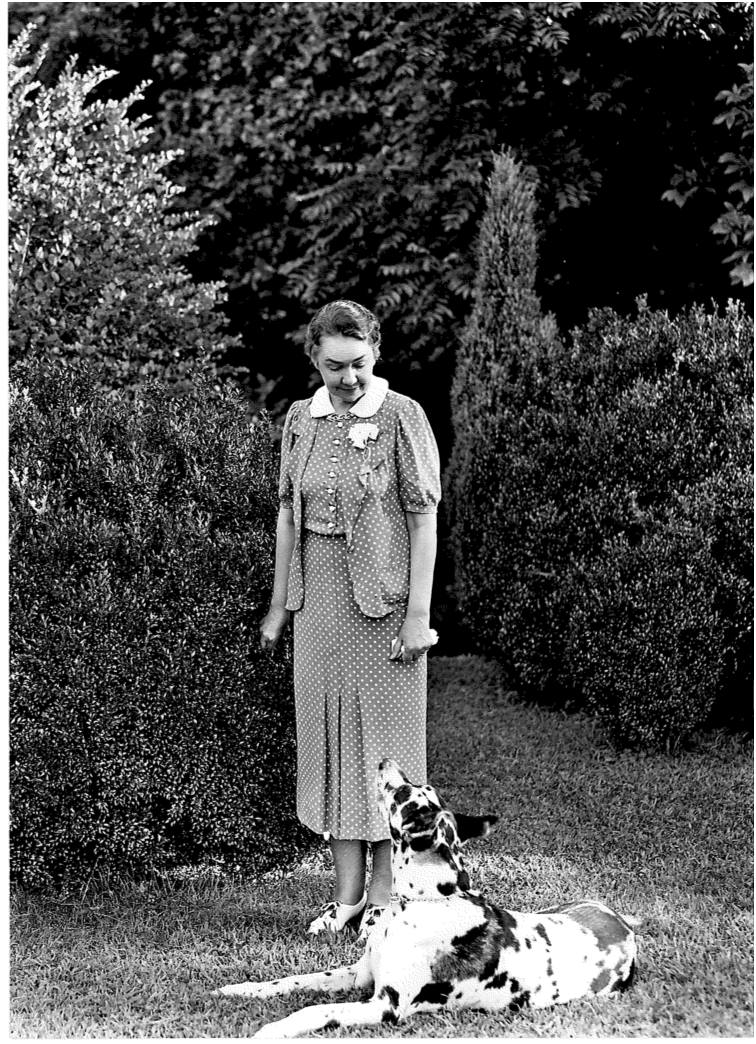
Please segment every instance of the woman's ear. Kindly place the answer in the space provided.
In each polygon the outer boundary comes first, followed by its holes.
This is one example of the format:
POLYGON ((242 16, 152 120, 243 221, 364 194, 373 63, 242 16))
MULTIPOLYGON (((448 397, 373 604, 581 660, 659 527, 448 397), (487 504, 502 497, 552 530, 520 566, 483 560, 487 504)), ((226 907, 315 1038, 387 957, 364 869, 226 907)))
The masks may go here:
POLYGON ((482 816, 471 816, 455 813, 455 818, 457 825, 457 832, 460 841, 464 843, 471 839, 487 836, 490 832, 491 828, 498 820, 498 816, 494 815, 482 816))

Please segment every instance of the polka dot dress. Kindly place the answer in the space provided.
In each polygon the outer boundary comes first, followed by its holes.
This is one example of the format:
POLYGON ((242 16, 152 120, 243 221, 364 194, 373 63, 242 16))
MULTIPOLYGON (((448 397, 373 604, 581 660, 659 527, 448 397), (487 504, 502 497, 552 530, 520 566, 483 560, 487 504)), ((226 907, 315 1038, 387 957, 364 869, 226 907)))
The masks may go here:
POLYGON ((389 836, 376 802, 375 779, 379 761, 385 757, 394 757, 413 781, 426 782, 426 721, 427 657, 410 664, 389 660, 390 647, 404 620, 404 609, 378 619, 365 616, 354 602, 348 573, 345 537, 306 532, 304 543, 305 602, 301 610, 294 614, 295 688, 298 763, 297 812, 301 821, 311 829, 341 839, 383 840, 389 836))
MULTIPOLYGON (((425 417, 415 402, 390 392, 373 414, 363 413, 381 431, 372 455, 365 455, 348 436, 353 425, 366 422, 358 415, 325 414, 323 388, 312 413, 309 402, 295 404, 292 415, 306 411, 307 425, 315 425, 314 436, 307 444, 306 461, 282 449, 281 502, 290 507, 301 496, 301 568, 304 594, 301 607, 294 611, 294 679, 297 737, 297 814, 305 826, 338 839, 382 840, 390 837, 378 808, 375 786, 377 767, 382 758, 393 757, 414 782, 426 782, 426 723, 427 657, 412 663, 390 660, 390 648, 404 621, 409 565, 409 542, 404 511, 434 511, 440 494, 437 451, 425 417), (372 468, 361 484, 359 472, 367 458, 372 468), (349 518, 356 518, 350 546, 349 518)), ((288 422, 282 447, 291 445, 287 434, 288 422)))

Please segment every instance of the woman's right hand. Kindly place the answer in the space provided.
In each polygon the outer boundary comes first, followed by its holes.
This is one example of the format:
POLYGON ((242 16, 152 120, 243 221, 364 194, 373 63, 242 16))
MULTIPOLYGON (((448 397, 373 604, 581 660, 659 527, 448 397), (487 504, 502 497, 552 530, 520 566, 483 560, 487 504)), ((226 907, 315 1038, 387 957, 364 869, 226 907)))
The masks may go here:
POLYGON ((270 652, 274 650, 281 636, 289 621, 290 612, 282 607, 271 607, 260 625, 260 645, 262 649, 270 652))

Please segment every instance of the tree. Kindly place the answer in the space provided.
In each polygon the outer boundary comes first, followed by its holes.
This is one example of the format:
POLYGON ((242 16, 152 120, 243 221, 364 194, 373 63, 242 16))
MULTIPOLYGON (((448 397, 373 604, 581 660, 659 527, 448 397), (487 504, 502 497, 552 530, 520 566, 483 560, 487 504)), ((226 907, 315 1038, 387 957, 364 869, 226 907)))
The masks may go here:
POLYGON ((188 363, 216 360, 234 341, 224 332, 225 318, 217 307, 223 299, 220 282, 195 283, 182 262, 213 219, 179 209, 175 203, 182 190, 163 173, 177 152, 145 150, 151 134, 144 117, 132 119, 127 111, 143 97, 140 87, 121 100, 104 100, 94 95, 114 73, 99 67, 76 73, 72 59, 50 86, 43 86, 37 77, 46 49, 33 56, 29 29, 13 43, 9 63, 9 313, 11 361, 34 355, 79 359, 96 356, 105 386, 131 386, 153 373, 176 383, 183 379, 188 363))
POLYGON ((588 306, 605 303, 626 311, 641 292, 654 303, 674 310, 694 300, 725 299, 731 289, 708 230, 721 214, 729 185, 719 176, 681 212, 662 199, 677 168, 717 170, 717 158, 734 145, 726 125, 715 124, 718 94, 750 54, 751 10, 735 3, 187 4, 33 4, 53 35, 57 55, 76 47, 86 64, 106 53, 109 64, 155 80, 145 99, 155 118, 158 144, 187 150, 175 169, 187 192, 187 206, 211 210, 220 220, 203 235, 194 273, 224 278, 229 287, 228 315, 241 335, 257 380, 256 395, 274 406, 306 390, 308 370, 298 351, 304 324, 314 305, 333 295, 350 295, 378 308, 385 322, 387 373, 400 388, 423 399, 445 442, 454 348, 472 299, 475 235, 481 217, 492 151, 511 146, 538 173, 541 250, 539 292, 564 329, 583 320, 588 306))
MULTIPOLYGON (((499 509, 504 485, 517 480, 509 470, 510 450, 507 437, 513 430, 523 430, 525 443, 539 436, 528 421, 542 417, 543 397, 550 394, 545 382, 550 354, 560 348, 553 319, 544 315, 536 292, 537 242, 535 223, 535 183, 532 175, 508 152, 495 157, 488 188, 487 205, 479 235, 473 309, 460 344, 452 392, 455 440, 446 476, 446 501, 456 568, 458 608, 471 633, 490 651, 497 650, 501 602, 508 594, 501 587, 501 576, 506 571, 502 561, 510 552, 507 539, 503 539, 499 509)), ((527 526, 527 491, 520 490, 523 512, 522 523, 527 526)))

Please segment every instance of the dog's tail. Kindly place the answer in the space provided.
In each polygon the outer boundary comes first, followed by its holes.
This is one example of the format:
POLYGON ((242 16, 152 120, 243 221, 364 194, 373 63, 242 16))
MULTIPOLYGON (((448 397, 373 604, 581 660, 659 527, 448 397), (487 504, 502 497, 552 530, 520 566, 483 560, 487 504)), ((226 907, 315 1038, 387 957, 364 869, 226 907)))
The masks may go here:
POLYGON ((624 913, 619 915, 628 927, 634 930, 639 929, 643 923, 642 919, 633 915, 625 914, 624 913))

